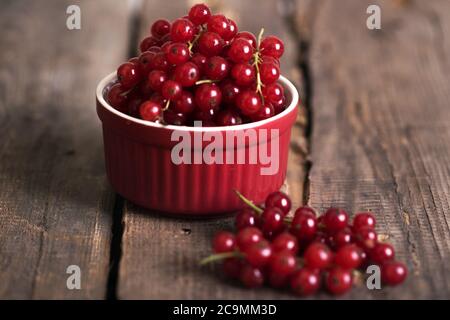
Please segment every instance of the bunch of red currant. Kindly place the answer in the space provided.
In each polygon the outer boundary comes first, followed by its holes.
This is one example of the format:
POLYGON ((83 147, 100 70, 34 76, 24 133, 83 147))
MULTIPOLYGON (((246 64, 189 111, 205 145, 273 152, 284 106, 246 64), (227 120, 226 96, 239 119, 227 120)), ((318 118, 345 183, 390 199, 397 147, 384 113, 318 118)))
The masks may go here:
POLYGON ((354 271, 375 264, 381 267, 381 279, 385 285, 397 285, 405 281, 408 271, 404 264, 394 260, 394 249, 390 244, 379 241, 375 229, 375 217, 369 212, 358 213, 354 216, 352 225, 349 221, 349 215, 343 209, 331 208, 318 217, 311 207, 299 207, 292 218, 287 216, 291 208, 291 201, 287 195, 281 192, 274 192, 267 196, 264 208, 257 207, 238 192, 238 196, 249 206, 238 213, 235 220, 236 234, 222 230, 216 234, 212 243, 214 254, 202 260, 202 264, 222 260, 224 273, 231 278, 239 279, 246 287, 259 287, 266 283, 275 288, 290 287, 295 294, 305 296, 316 293, 323 284, 330 293, 338 295, 348 291, 352 288, 354 271))
POLYGON ((204 4, 196 4, 190 10, 188 16, 177 19, 171 23, 163 19, 155 21, 151 27, 151 35, 143 40, 140 45, 141 54, 120 66, 117 71, 118 82, 111 87, 107 94, 107 100, 116 109, 131 116, 150 121, 178 125, 192 125, 194 121, 202 121, 202 126, 226 126, 262 120, 279 113, 285 109, 285 100, 284 89, 277 81, 280 75, 280 67, 279 60, 284 51, 284 43, 274 35, 263 38, 263 29, 257 39, 251 32, 239 32, 235 22, 221 14, 212 15, 209 8, 204 4))

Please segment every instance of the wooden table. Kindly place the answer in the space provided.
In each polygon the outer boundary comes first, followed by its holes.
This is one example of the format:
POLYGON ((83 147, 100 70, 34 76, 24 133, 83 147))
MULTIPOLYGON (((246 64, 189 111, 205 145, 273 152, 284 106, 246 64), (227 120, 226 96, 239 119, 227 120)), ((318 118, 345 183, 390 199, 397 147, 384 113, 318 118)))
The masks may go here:
MULTIPOLYGON (((209 253, 210 239, 217 230, 232 227, 232 217, 203 220, 177 219, 139 208, 116 195, 106 181, 100 123, 94 108, 94 90, 98 81, 136 51, 136 42, 147 34, 151 21, 158 17, 173 18, 184 15, 191 1, 148 0, 133 8, 124 1, 35 1, 1 1, 0 9, 0 299, 85 298, 92 299, 115 298, 198 298, 271 299, 292 298, 290 294, 269 289, 251 291, 229 282, 214 267, 198 268, 197 261, 209 253), (66 28, 66 7, 78 3, 82 14, 82 29, 70 31, 66 28), (81 290, 67 290, 66 267, 77 264, 81 270, 81 290)), ((287 50, 283 63, 283 73, 295 82, 301 92, 303 105, 293 132, 289 169, 286 187, 296 206, 306 203, 320 210, 334 205, 351 211, 370 210, 377 215, 379 233, 386 234, 397 249, 397 257, 408 264, 412 274, 402 287, 372 291, 361 285, 343 298, 360 299, 450 298, 450 2, 446 0, 415 1, 371 0, 286 0, 282 1, 218 0, 209 2, 211 6, 234 18, 242 29, 258 32, 260 27, 285 39, 287 50), (368 4, 379 4, 382 10, 382 30, 369 30, 366 26, 368 4)), ((314 298, 331 298, 324 293, 314 298)))

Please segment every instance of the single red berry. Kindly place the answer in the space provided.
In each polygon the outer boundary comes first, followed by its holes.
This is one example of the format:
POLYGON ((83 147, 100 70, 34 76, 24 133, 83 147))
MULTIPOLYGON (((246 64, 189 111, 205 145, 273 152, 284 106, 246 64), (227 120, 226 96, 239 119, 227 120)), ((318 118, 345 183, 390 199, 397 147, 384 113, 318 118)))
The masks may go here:
POLYGON ((330 234, 333 234, 340 230, 345 229, 348 225, 348 214, 344 210, 336 208, 330 208, 324 213, 322 222, 326 231, 330 234))
POLYGON ((188 114, 194 111, 195 106, 194 102, 194 98, 191 92, 183 90, 180 96, 176 99, 172 105, 173 110, 178 113, 188 114))
POLYGON ((141 79, 141 75, 140 70, 135 64, 128 62, 127 62, 119 66, 119 67, 117 71, 117 78, 124 88, 129 89, 137 85, 141 79))
POLYGON ((226 32, 224 36, 224 40, 230 41, 235 37, 238 32, 238 28, 236 23, 234 20, 230 19, 228 19, 227 31, 226 32))
POLYGON ((191 62, 195 64, 196 64, 201 74, 202 72, 203 74, 207 59, 206 56, 203 55, 199 53, 194 53, 190 61, 191 62))
POLYGON ((170 30, 171 40, 174 42, 183 42, 185 43, 190 41, 194 38, 194 34, 195 30, 193 23, 189 20, 188 19, 180 18, 181 19, 177 19, 172 23, 171 32, 170 30))
POLYGON ((107 94, 107 99, 108 103, 116 109, 120 111, 125 112, 125 104, 127 100, 127 95, 126 91, 127 91, 120 83, 116 83, 110 88, 107 94))
POLYGON ((127 112, 130 116, 132 116, 136 118, 140 118, 140 114, 139 113, 140 109, 140 105, 142 104, 144 100, 143 99, 139 97, 136 97, 129 100, 127 108, 128 109, 127 112))
POLYGON ((243 31, 236 34, 235 39, 243 38, 249 41, 252 46, 256 49, 257 44, 257 40, 254 34, 251 33, 246 31, 243 31))
POLYGON ((234 234, 230 232, 225 231, 221 231, 217 233, 216 234, 213 240, 213 249, 215 253, 219 253, 230 252, 234 250, 235 248, 236 242, 234 234))
POLYGON ((222 94, 219 88, 216 84, 212 83, 206 83, 201 85, 196 89, 195 94, 195 103, 199 109, 205 111, 211 109, 216 109, 221 105, 222 94))
POLYGON ((204 32, 200 37, 198 41, 198 52, 202 54, 207 57, 209 57, 219 55, 224 47, 224 41, 217 33, 213 32, 204 32))
POLYGON ((284 251, 289 252, 294 255, 296 255, 299 249, 298 241, 296 237, 291 234, 287 232, 283 232, 275 237, 272 242, 272 248, 274 252, 280 252, 284 251))
POLYGON ((189 15, 189 20, 193 22, 196 25, 201 25, 207 22, 210 16, 211 16, 211 12, 208 6, 204 4, 197 4, 193 6, 192 6, 189 12, 188 17, 189 15))
POLYGON ((187 124, 188 120, 188 119, 185 113, 183 113, 177 112, 171 109, 166 109, 163 113, 164 122, 167 124, 179 126, 183 126, 187 124))
POLYGON ((171 64, 175 65, 179 65, 184 63, 189 60, 190 56, 188 46, 184 43, 180 43, 176 42, 169 45, 166 51, 166 55, 167 61, 171 64))
POLYGON ((149 73, 148 78, 148 84, 151 89, 155 91, 160 92, 165 81, 166 83, 167 79, 167 76, 165 72, 160 70, 154 70, 149 73))
POLYGON ((266 197, 265 204, 265 208, 272 207, 276 207, 280 209, 285 215, 290 212, 291 206, 291 201, 289 197, 289 196, 284 193, 279 191, 275 191, 270 194, 266 197))
POLYGON ((186 87, 190 87, 194 86, 197 81, 198 81, 200 76, 200 72, 198 67, 195 63, 191 62, 187 62, 177 66, 173 72, 173 74, 174 80, 181 84, 181 86, 186 87))
POLYGON ((261 240, 254 244, 247 246, 243 251, 247 260, 249 264, 255 267, 262 267, 268 264, 271 260, 272 254, 272 250, 269 242, 265 240, 261 240))
POLYGON ((296 257, 291 253, 287 251, 283 251, 273 254, 270 260, 270 272, 278 274, 284 276, 289 276, 295 272, 297 267, 296 257))
POLYGON ((320 287, 321 284, 320 273, 315 270, 310 269, 306 268, 302 268, 295 273, 292 277, 290 283, 292 291, 297 295, 302 296, 308 296, 316 293, 320 287))
POLYGON ((141 53, 139 57, 138 58, 138 64, 144 77, 145 76, 148 75, 148 74, 151 70, 151 62, 154 57, 156 54, 155 52, 151 51, 146 51, 142 53, 141 53))
POLYGON ((164 19, 159 19, 154 22, 151 27, 151 34, 158 39, 163 37, 165 35, 170 33, 170 30, 171 26, 170 22, 164 19))
POLYGON ((241 87, 246 87, 252 85, 255 81, 256 77, 256 73, 254 67, 247 63, 237 63, 232 67, 231 72, 231 76, 236 84, 237 85, 241 87))
POLYGON ((243 121, 239 114, 235 111, 230 109, 224 109, 218 112, 215 120, 216 120, 217 125, 222 126, 230 126, 242 124, 243 121))
POLYGON ((177 82, 172 80, 167 80, 162 86, 161 93, 164 98, 169 100, 178 98, 181 95, 182 89, 181 85, 177 82))
POLYGON ((391 245, 387 243, 377 243, 374 248, 370 251, 370 257, 373 262, 380 265, 386 263, 386 262, 394 260, 395 254, 394 248, 391 245))
POLYGON ((224 102, 230 104, 234 104, 237 96, 240 92, 240 87, 230 80, 225 80, 221 83, 220 88, 222 92, 222 98, 224 102))
POLYGON ((259 66, 260 72, 260 78, 263 84, 266 85, 271 84, 275 82, 279 79, 280 74, 280 70, 278 66, 272 63, 263 63, 259 66))
POLYGON ((258 112, 262 106, 261 100, 258 94, 251 90, 243 90, 236 98, 236 104, 237 106, 244 115, 249 115, 247 116, 254 114, 258 112))
POLYGON ((308 246, 304 254, 305 264, 308 267, 312 269, 324 269, 331 265, 332 259, 332 253, 330 249, 325 244, 314 242, 308 246))
POLYGON ((282 40, 275 36, 269 36, 262 40, 262 41, 260 45, 260 49, 262 53, 262 54, 273 57, 277 59, 278 59, 283 55, 284 51, 284 45, 282 40))
POLYGON ((217 15, 211 15, 207 23, 207 28, 209 32, 215 32, 225 40, 229 40, 225 38, 228 36, 228 25, 229 21, 228 20, 224 15, 220 14, 215 14, 217 15))
POLYGON ((140 105, 139 110, 140 117, 144 120, 151 121, 156 121, 160 119, 162 114, 162 107, 158 103, 151 101, 146 101, 140 105))
POLYGON ((274 107, 273 106, 269 101, 265 101, 265 102, 261 109, 255 114, 251 115, 251 119, 254 121, 258 121, 267 119, 275 115, 274 107))
POLYGON ((249 246, 253 244, 257 243, 263 239, 263 236, 261 230, 255 227, 247 227, 243 229, 242 229, 237 233, 236 238, 236 243, 240 250, 244 250, 249 246))
POLYGON ((166 71, 166 73, 169 69, 169 64, 165 55, 164 52, 158 52, 160 53, 156 53, 152 58, 150 62, 150 69, 153 70, 157 70, 166 71))
POLYGON ((217 113, 217 111, 218 110, 214 109, 200 110, 198 109, 194 111, 194 115, 193 116, 195 120, 200 121, 207 123, 213 122, 213 120, 215 117, 217 113))
POLYGON ((226 276, 232 279, 235 279, 239 277, 241 268, 243 267, 243 263, 241 259, 237 258, 228 258, 223 261, 223 271, 226 276))
POLYGON ((374 248, 377 242, 377 233, 371 228, 361 228, 361 229, 354 231, 354 239, 357 244, 362 248, 366 250, 369 250, 374 248))
POLYGON ((205 74, 208 79, 215 80, 221 80, 225 78, 228 74, 230 70, 230 65, 227 60, 220 56, 213 56, 208 59, 205 66, 204 71, 205 74))
POLYGON ((353 237, 351 230, 348 228, 346 228, 339 231, 335 234, 332 237, 332 246, 336 249, 338 249, 348 244, 352 243, 353 237))
POLYGON ((403 263, 394 261, 392 261, 385 263, 381 268, 381 276, 383 283, 394 286, 403 283, 406 278, 408 274, 408 270, 407 268, 403 263))
POLYGON ((285 96, 283 96, 277 101, 271 101, 272 105, 273 104, 275 111, 276 114, 278 114, 285 110, 286 108, 286 100, 285 96))
POLYGON ((252 45, 248 39, 242 38, 238 38, 234 40, 233 40, 227 53, 228 56, 233 62, 238 63, 245 63, 249 62, 253 55, 254 51, 254 49, 252 45))
POLYGON ((243 209, 236 215, 235 222, 236 229, 239 230, 243 229, 247 227, 257 227, 259 224, 259 216, 251 209, 247 207, 243 209))
POLYGON ((285 215, 281 209, 277 207, 266 207, 263 212, 261 216, 261 228, 264 234, 277 234, 282 231, 283 231, 284 227, 284 223, 283 219, 285 215))
POLYGON ((264 281, 264 276, 262 270, 258 268, 252 266, 248 264, 245 264, 241 269, 239 278, 244 285, 245 286, 249 288, 255 288, 260 287, 263 285, 264 281))
POLYGON ((345 269, 356 269, 361 265, 362 261, 361 254, 363 250, 354 244, 349 244, 340 248, 337 252, 335 256, 334 262, 339 266, 345 269))
POLYGON ((357 213, 353 219, 353 224, 352 226, 354 230, 357 230, 363 228, 370 228, 375 229, 376 221, 374 217, 371 213, 366 212, 364 213, 357 213))
POLYGON ((316 236, 317 230, 317 220, 316 215, 313 209, 308 207, 301 207, 296 210, 294 217, 291 223, 290 232, 297 237, 298 240, 303 241, 311 241, 316 236))
POLYGON ((156 46, 159 45, 159 40, 156 38, 152 36, 150 36, 143 39, 140 44, 140 51, 143 52, 147 51, 150 47, 156 46))
POLYGON ((327 290, 331 293, 335 295, 340 295, 350 290, 352 286, 352 275, 351 271, 338 267, 337 267, 330 270, 327 274, 325 283, 326 283, 327 290))

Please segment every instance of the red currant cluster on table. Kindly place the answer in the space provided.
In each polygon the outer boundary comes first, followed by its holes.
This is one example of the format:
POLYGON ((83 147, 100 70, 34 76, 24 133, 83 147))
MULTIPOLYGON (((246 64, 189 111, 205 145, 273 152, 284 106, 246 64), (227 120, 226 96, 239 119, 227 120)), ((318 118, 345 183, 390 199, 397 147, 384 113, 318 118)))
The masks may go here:
POLYGON ((107 100, 117 110, 140 119, 174 125, 191 125, 196 121, 202 121, 202 126, 228 126, 257 121, 269 118, 285 109, 286 101, 283 88, 277 81, 280 75, 280 67, 279 60, 284 51, 284 43, 274 35, 263 38, 263 29, 257 40, 254 34, 245 31, 239 32, 235 22, 221 14, 212 15, 209 8, 203 4, 196 4, 190 10, 188 16, 177 19, 171 23, 163 19, 155 21, 151 27, 151 35, 143 40, 140 45, 141 54, 120 66, 117 71, 118 82, 111 87, 107 94, 107 100))
POLYGON ((262 286, 265 282, 275 288, 290 287, 295 294, 302 296, 312 295, 324 286, 330 293, 338 295, 349 291, 352 287, 354 273, 359 269, 363 270, 373 263, 381 267, 381 279, 385 285, 397 285, 405 281, 408 271, 403 263, 395 261, 394 249, 390 244, 379 241, 375 228, 376 221, 371 213, 358 213, 354 216, 352 224, 349 223, 349 216, 343 209, 331 208, 318 217, 311 207, 299 207, 292 218, 287 216, 291 208, 291 201, 287 195, 281 192, 274 192, 266 198, 264 209, 256 206, 238 192, 237 195, 249 206, 237 214, 235 221, 236 234, 222 230, 216 234, 212 243, 214 254, 201 261, 202 265, 215 261, 222 261, 224 274, 229 277, 240 280, 244 286, 253 288, 262 286))

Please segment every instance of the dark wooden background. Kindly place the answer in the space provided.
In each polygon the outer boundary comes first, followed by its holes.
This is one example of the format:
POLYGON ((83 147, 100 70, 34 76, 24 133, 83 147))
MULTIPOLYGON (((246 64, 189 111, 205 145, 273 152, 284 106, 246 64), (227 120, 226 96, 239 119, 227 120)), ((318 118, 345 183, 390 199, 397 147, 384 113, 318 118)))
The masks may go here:
MULTIPOLYGON (((232 217, 206 220, 177 219, 139 208, 117 196, 106 182, 103 160, 101 128, 95 112, 94 91, 99 80, 135 52, 137 42, 147 34, 151 22, 158 17, 173 18, 184 15, 193 1, 144 0, 134 2, 134 8, 125 1, 2 0, 0 8, 0 299, 81 298, 93 299, 114 298, 126 299, 139 298, 235 298, 293 298, 290 294, 269 289, 247 290, 224 279, 214 267, 198 268, 197 261, 209 253, 210 239, 217 230, 232 227, 232 217), (66 28, 66 7, 78 3, 82 14, 82 30, 70 31, 66 28), (73 264, 81 267, 81 290, 68 290, 66 268, 73 264)), ((412 274, 402 287, 371 291, 361 285, 344 297, 361 299, 450 298, 450 1, 300 0, 264 1, 248 0, 206 1, 215 9, 235 19, 242 30, 259 31, 260 27, 285 39, 287 50, 283 62, 283 73, 295 82, 301 93, 303 104, 293 133, 288 176, 285 188, 297 206, 306 203, 320 210, 338 205, 350 211, 373 210, 379 221, 379 233, 386 234, 397 249, 397 257, 408 264, 412 274), (366 28, 368 4, 379 4, 382 9, 382 29, 374 32, 366 28)), ((314 298, 331 298, 324 293, 314 298)))

